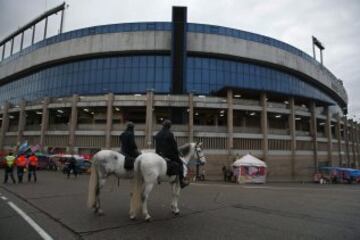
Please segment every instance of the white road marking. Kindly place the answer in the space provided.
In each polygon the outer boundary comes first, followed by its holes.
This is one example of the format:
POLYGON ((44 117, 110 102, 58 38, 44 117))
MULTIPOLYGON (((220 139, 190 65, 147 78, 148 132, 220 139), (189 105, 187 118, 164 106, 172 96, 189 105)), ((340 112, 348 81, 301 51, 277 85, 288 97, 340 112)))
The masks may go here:
POLYGON ((12 202, 8 202, 8 203, 12 209, 13 208, 26 222, 28 222, 33 229, 45 240, 53 240, 53 238, 47 233, 33 220, 23 211, 13 203, 12 202))
POLYGON ((7 199, 7 198, 3 196, 1 196, 1 200, 2 198, 5 202, 7 199))

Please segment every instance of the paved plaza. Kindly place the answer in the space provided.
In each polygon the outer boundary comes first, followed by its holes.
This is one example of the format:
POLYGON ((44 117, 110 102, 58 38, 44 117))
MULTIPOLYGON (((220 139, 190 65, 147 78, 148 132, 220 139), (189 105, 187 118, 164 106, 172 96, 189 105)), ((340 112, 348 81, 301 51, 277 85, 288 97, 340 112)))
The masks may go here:
MULTIPOLYGON (((153 218, 149 224, 141 219, 134 221, 128 219, 130 182, 122 179, 118 187, 116 178, 110 178, 102 193, 102 204, 105 212, 105 216, 96 216, 86 207, 87 189, 89 175, 82 175, 77 178, 66 179, 65 175, 58 172, 39 171, 38 175, 39 183, 32 183, 0 185, 0 227, 1 239, 42 239, 38 233, 10 206, 9 202, 13 203, 31 218, 48 234, 54 239, 208 239, 350 239, 360 239, 360 185, 334 185, 269 183, 265 185, 246 185, 224 184, 220 182, 193 183, 182 192, 180 202, 181 216, 173 216, 170 211, 170 186, 165 183, 155 187, 149 201, 149 211, 153 218)), ((0 178, 3 179, 3 170, 1 170, 0 178)))

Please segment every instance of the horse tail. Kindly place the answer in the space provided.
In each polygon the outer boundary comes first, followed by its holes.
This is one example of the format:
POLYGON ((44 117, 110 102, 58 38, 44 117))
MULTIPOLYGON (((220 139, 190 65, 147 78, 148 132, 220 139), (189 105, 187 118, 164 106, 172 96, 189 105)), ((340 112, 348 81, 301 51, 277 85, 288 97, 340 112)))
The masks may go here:
POLYGON ((140 156, 135 163, 138 165, 134 167, 134 181, 132 195, 131 202, 132 208, 133 206, 134 213, 139 213, 141 209, 142 201, 143 180, 141 168, 141 156, 140 156))
POLYGON ((91 208, 95 207, 96 193, 96 191, 98 187, 98 175, 95 168, 94 163, 93 166, 91 168, 91 173, 88 188, 88 200, 87 204, 89 208, 91 208))

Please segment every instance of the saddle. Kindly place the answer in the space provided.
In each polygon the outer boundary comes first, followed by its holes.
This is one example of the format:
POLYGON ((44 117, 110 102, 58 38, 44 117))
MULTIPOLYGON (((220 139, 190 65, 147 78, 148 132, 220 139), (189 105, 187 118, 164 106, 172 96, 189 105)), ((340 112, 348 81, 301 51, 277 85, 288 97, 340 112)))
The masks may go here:
POLYGON ((179 163, 178 163, 167 158, 164 158, 166 162, 167 166, 167 173, 166 173, 168 176, 179 175, 179 163))

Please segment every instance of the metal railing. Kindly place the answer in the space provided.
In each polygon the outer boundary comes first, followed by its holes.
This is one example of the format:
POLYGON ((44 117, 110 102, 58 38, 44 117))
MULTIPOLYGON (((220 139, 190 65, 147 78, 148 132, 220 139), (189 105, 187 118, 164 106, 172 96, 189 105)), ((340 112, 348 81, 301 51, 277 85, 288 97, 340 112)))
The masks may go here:
POLYGON ((44 142, 46 146, 59 147, 67 147, 69 143, 69 136, 67 135, 46 135, 44 141, 44 142))

